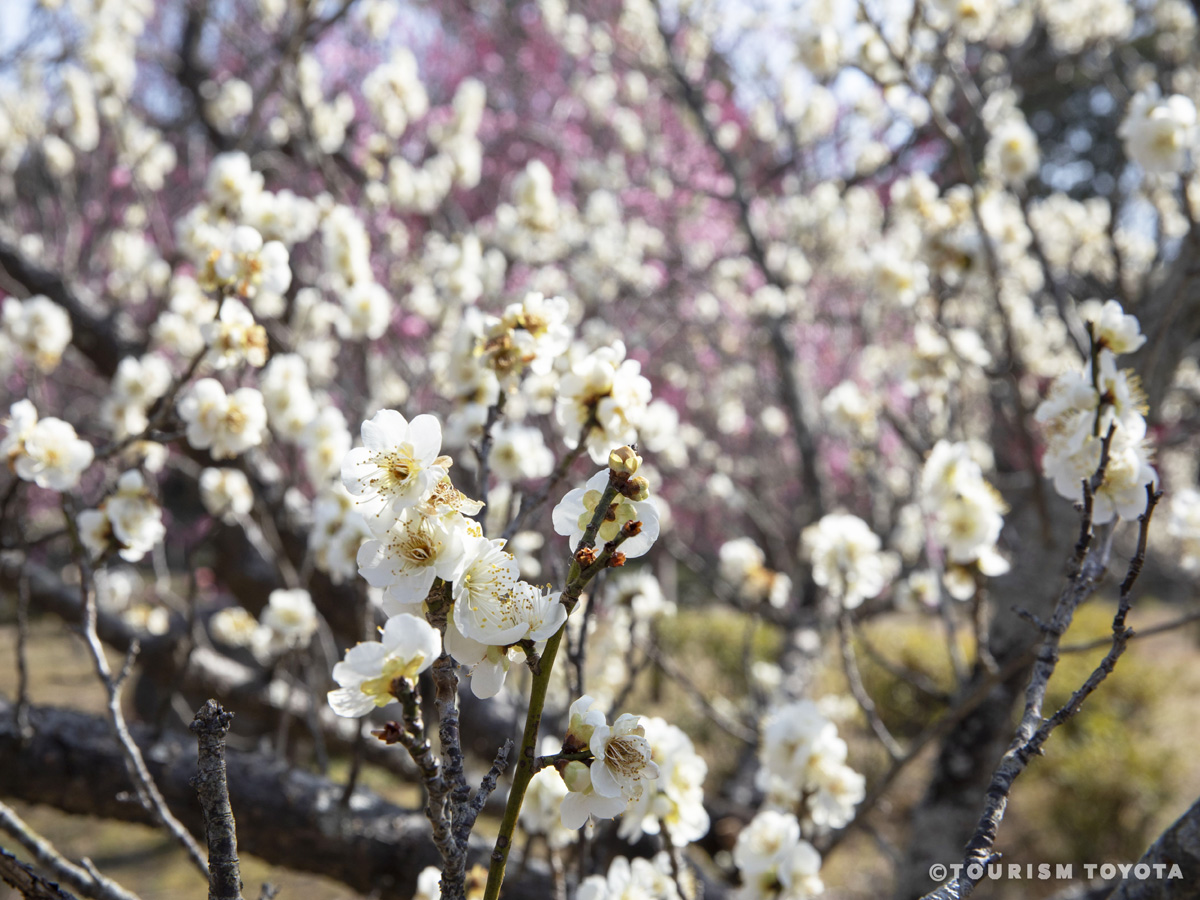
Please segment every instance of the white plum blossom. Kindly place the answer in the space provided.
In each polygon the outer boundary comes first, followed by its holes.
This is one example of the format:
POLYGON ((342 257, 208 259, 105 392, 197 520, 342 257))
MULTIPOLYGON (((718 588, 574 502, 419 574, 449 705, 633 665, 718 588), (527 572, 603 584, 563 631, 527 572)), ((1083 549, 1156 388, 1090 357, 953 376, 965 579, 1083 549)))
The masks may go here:
POLYGON ((47 373, 53 371, 59 364, 63 353, 72 340, 72 329, 68 313, 61 307, 43 295, 34 295, 22 301, 11 297, 4 300, 0 316, 0 333, 7 337, 41 371, 47 373))
MULTIPOLYGON (((617 538, 626 522, 641 521, 640 533, 626 539, 618 549, 630 559, 644 555, 658 538, 660 527, 657 509, 652 500, 633 501, 618 493, 612 501, 608 513, 604 518, 597 533, 597 540, 603 543, 617 538)), ((568 492, 552 512, 552 522, 556 533, 567 537, 573 550, 582 538, 608 485, 610 471, 605 468, 590 478, 583 489, 574 489, 568 492)))
POLYGON ((1180 563, 1186 572, 1194 572, 1200 569, 1200 490, 1190 487, 1171 493, 1167 510, 1168 516, 1166 528, 1168 534, 1180 542, 1182 553, 1180 563))
POLYGON ((821 857, 812 845, 801 838, 799 824, 794 815, 769 809, 760 812, 739 834, 733 850, 733 860, 742 876, 743 886, 736 894, 738 900, 804 900, 823 894, 824 886, 819 876, 821 857))
POLYGON ((39 419, 35 408, 29 400, 22 400, 10 406, 9 431, 0 447, 0 456, 5 457, 9 465, 19 478, 33 483, 40 487, 58 491, 70 491, 77 485, 83 473, 94 461, 95 451, 89 442, 79 438, 71 424, 55 417, 39 419))
POLYGON ((253 171, 249 157, 245 153, 238 151, 218 154, 210 161, 205 188, 207 194, 213 204, 233 212, 239 211, 246 202, 255 197, 262 191, 264 181, 262 173, 253 171))
POLYGON ((227 524, 234 524, 253 509, 254 494, 246 475, 239 469, 206 467, 201 473, 199 483, 201 498, 207 511, 227 524))
POLYGON ((298 441, 307 427, 317 415, 317 403, 309 388, 307 363, 300 355, 292 353, 276 354, 265 367, 259 380, 259 388, 263 395, 269 423, 274 431, 286 440, 298 441))
POLYGON ((160 398, 166 394, 171 385, 171 371, 166 359, 158 353, 149 353, 140 358, 129 356, 121 360, 113 377, 110 393, 101 405, 101 415, 111 429, 114 437, 121 438, 142 433, 148 425, 147 410, 160 398))
POLYGON ((785 808, 793 808, 803 800, 805 817, 818 827, 837 828, 849 822, 856 806, 865 797, 865 778, 845 764, 847 745, 837 734, 837 727, 824 716, 813 701, 803 700, 774 707, 762 721, 762 739, 759 750, 760 767, 756 777, 756 786, 763 791, 770 802, 785 808))
POLYGON ((570 345, 572 330, 567 323, 569 305, 565 299, 557 296, 549 297, 537 292, 528 292, 521 302, 508 305, 501 318, 502 325, 514 331, 515 338, 522 347, 524 360, 532 374, 545 375, 551 371, 555 361, 566 353, 570 345))
POLYGON ((427 866, 418 874, 416 890, 413 896, 413 900, 439 900, 441 894, 440 887, 442 872, 435 866, 427 866))
POLYGON ((287 248, 279 241, 264 242, 260 233, 248 225, 239 225, 219 240, 211 253, 201 282, 202 286, 221 289, 230 294, 253 300, 261 293, 283 295, 290 285, 292 276, 287 248))
POLYGON ((333 584, 340 584, 358 574, 358 553, 363 543, 373 536, 366 522, 357 510, 354 499, 339 481, 332 484, 318 495, 313 504, 313 526, 309 536, 309 545, 317 568, 328 574, 333 584))
POLYGON ((651 758, 658 768, 658 778, 631 803, 623 815, 618 831, 619 837, 634 842, 644 833, 656 834, 663 830, 674 846, 683 847, 703 837, 708 831, 710 820, 704 806, 703 785, 708 769, 706 762, 696 752, 691 740, 682 730, 659 717, 642 719, 645 737, 651 748, 651 758))
POLYGON ((401 511, 415 505, 447 474, 449 459, 439 456, 441 444, 441 427, 437 419, 430 415, 419 415, 410 422, 395 410, 383 409, 362 424, 363 446, 349 451, 343 463, 341 473, 343 484, 350 493, 357 498, 364 516, 380 520, 380 527, 384 527, 401 511))
POLYGON ((1118 130, 1118 134, 1123 140, 1127 156, 1150 174, 1171 174, 1181 172, 1196 138, 1196 110, 1191 98, 1178 94, 1163 99, 1157 85, 1151 85, 1133 96, 1125 118, 1118 130))
POLYGON ((1118 301, 1108 300, 1102 304, 1098 301, 1090 300, 1079 304, 1078 310, 1081 319, 1091 322, 1094 338, 1099 347, 1117 356, 1135 352, 1145 344, 1147 338, 1140 332, 1140 324, 1136 316, 1126 314, 1118 301))
POLYGON ((221 383, 210 377, 198 380, 178 403, 178 410, 187 427, 187 440, 195 449, 208 449, 215 460, 236 457, 250 448, 261 444, 266 434, 267 414, 262 395, 256 388, 239 388, 227 395, 221 383))
POLYGON ((575 900, 653 900, 680 900, 680 894, 676 884, 669 856, 664 852, 659 854, 652 860, 637 858, 631 860, 621 856, 614 857, 606 875, 590 875, 580 883, 575 900))
POLYGON ((811 561, 814 581, 847 609, 857 608, 865 599, 874 598, 882 592, 895 573, 896 561, 880 551, 881 541, 863 520, 849 514, 830 514, 802 531, 801 546, 803 555, 811 561))
POLYGON ((606 796, 595 791, 591 781, 591 770, 588 764, 578 761, 571 761, 563 768, 562 777, 568 789, 568 793, 563 800, 560 808, 561 822, 564 827, 570 829, 579 829, 585 825, 590 817, 601 819, 614 818, 626 809, 628 802, 620 792, 614 797, 606 796))
POLYGON ((385 334, 391 321, 393 306, 391 297, 383 286, 373 281, 362 280, 356 282, 340 292, 343 316, 337 321, 339 334, 342 338, 377 340, 385 334))
POLYGON ((270 592, 267 605, 260 615, 261 629, 255 634, 254 653, 262 660, 269 660, 288 650, 307 647, 318 627, 317 612, 308 591, 303 589, 281 589, 270 592))
MULTIPOLYGON (((560 774, 553 767, 546 767, 535 773, 530 781, 520 813, 519 824, 527 834, 544 836, 550 848, 560 850, 579 839, 578 830, 565 828, 562 823, 560 808, 569 791, 560 774)), ((554 737, 543 737, 539 746, 540 755, 551 755, 560 751, 561 744, 554 737)))
POLYGON ((718 570, 722 578, 735 588, 744 599, 759 602, 766 600, 772 607, 781 608, 785 606, 790 598, 792 589, 791 579, 787 575, 768 569, 765 565, 765 553, 750 538, 737 538, 723 543, 718 552, 718 570))
POLYGON ((315 483, 322 484, 336 479, 340 488, 340 474, 342 462, 351 448, 353 440, 347 425, 345 415, 334 405, 322 405, 297 438, 304 451, 305 467, 310 477, 315 483))
POLYGON ((107 519, 120 556, 131 563, 141 560, 166 534, 161 508, 149 492, 143 474, 135 469, 122 474, 118 480, 116 491, 104 500, 101 507, 107 519))
POLYGON ((611 797, 621 796, 627 801, 635 801, 641 798, 647 780, 659 778, 659 767, 652 759, 652 750, 638 716, 626 713, 621 715, 611 726, 605 723, 596 724, 589 741, 589 747, 595 758, 591 765, 591 781, 594 790, 602 796, 611 797))
POLYGON ((357 548, 358 571, 371 587, 385 588, 385 600, 402 605, 423 602, 436 577, 448 581, 455 577, 461 566, 464 554, 464 533, 462 528, 410 508, 402 510, 386 530, 374 529, 374 535, 357 548))
POLYGON ((464 592, 455 603, 452 627, 447 630, 447 649, 461 663, 471 668, 471 684, 474 695, 483 699, 495 696, 502 687, 512 662, 523 659, 523 653, 513 645, 520 641, 543 642, 553 636, 566 623, 567 611, 559 601, 561 595, 524 582, 519 582, 506 594, 478 593, 472 607, 466 601, 471 595, 464 592))
POLYGON ((455 624, 463 635, 481 643, 504 646, 521 640, 544 641, 554 635, 566 621, 567 613, 560 601, 560 592, 550 592, 526 582, 518 582, 508 594, 500 596, 493 601, 490 596, 478 601, 478 605, 471 609, 465 601, 472 595, 464 592, 455 605, 455 624), (489 614, 484 611, 489 604, 494 608, 489 614))
POLYGON ((951 571, 951 567, 961 568, 972 567, 987 576, 999 576, 1009 571, 1009 563, 998 552, 995 546, 1003 526, 1003 517, 1006 507, 998 493, 983 477, 982 468, 973 457, 970 445, 964 442, 954 443, 944 440, 937 443, 928 457, 921 476, 922 501, 931 520, 933 538, 944 551, 947 565, 946 586, 955 599, 966 600, 975 594, 974 578, 967 572, 951 571))
POLYGON ((562 377, 556 414, 569 442, 575 441, 585 425, 594 418, 595 423, 584 437, 591 458, 598 464, 606 460, 610 447, 631 443, 637 437, 637 426, 651 400, 651 385, 642 374, 638 361, 625 359, 625 345, 617 340, 611 346, 603 347, 573 363, 571 370, 562 377))
POLYGON ((554 455, 546 445, 541 432, 538 428, 516 424, 510 424, 495 428, 489 459, 490 469, 501 479, 514 482, 545 477, 552 472, 554 465, 554 455))
POLYGON ((246 610, 239 606, 231 606, 218 611, 209 620, 209 630, 216 640, 230 647, 251 647, 260 626, 259 622, 246 610))
POLYGON ((1136 375, 1130 370, 1117 370, 1116 355, 1136 349, 1145 343, 1135 318, 1125 315, 1119 305, 1112 301, 1107 304, 1085 306, 1083 311, 1092 317, 1096 362, 1088 361, 1082 371, 1065 371, 1054 380, 1047 396, 1035 411, 1035 419, 1043 425, 1047 445, 1042 461, 1044 475, 1053 480, 1057 493, 1074 501, 1082 498, 1082 481, 1092 478, 1099 465, 1104 435, 1113 430, 1109 461, 1103 480, 1094 495, 1093 522, 1103 524, 1118 516, 1133 520, 1146 509, 1146 485, 1156 485, 1158 480, 1146 439, 1146 401, 1136 375))
POLYGON ((465 542, 462 563, 454 575, 453 595, 455 602, 455 621, 464 636, 482 643, 506 645, 521 639, 528 627, 517 605, 509 604, 506 600, 519 582, 519 568, 514 557, 503 549, 505 541, 470 536, 465 542))
POLYGON ((1004 183, 1011 185, 1022 185, 1030 178, 1037 174, 1040 163, 1037 137, 1020 114, 1013 114, 998 125, 992 133, 985 151, 985 166, 990 173, 1004 183))
MULTIPOLYGON (((561 770, 563 779, 569 791, 561 805, 562 826, 571 829, 581 828, 591 815, 597 818, 612 818, 624 811, 628 805, 628 799, 619 788, 614 793, 602 794, 595 791, 591 778, 591 764, 573 759, 561 770)), ((607 719, 603 711, 597 708, 595 698, 585 694, 571 704, 568 714, 568 729, 563 750, 576 750, 591 749, 591 741, 598 727, 607 727, 607 719)))
POLYGON ((412 681, 422 672, 429 668, 441 652, 441 638, 438 632, 423 619, 407 614, 400 614, 389 618, 382 630, 380 641, 361 642, 346 652, 345 659, 334 666, 333 677, 340 687, 328 694, 330 707, 339 715, 349 717, 362 717, 374 709, 395 701, 391 691, 392 682, 399 677, 412 681))
POLYGON ((245 363, 256 368, 263 366, 267 359, 268 343, 265 329, 255 322, 254 316, 241 302, 233 298, 227 298, 221 305, 217 319, 201 326, 201 332, 209 349, 205 360, 217 370, 245 363))

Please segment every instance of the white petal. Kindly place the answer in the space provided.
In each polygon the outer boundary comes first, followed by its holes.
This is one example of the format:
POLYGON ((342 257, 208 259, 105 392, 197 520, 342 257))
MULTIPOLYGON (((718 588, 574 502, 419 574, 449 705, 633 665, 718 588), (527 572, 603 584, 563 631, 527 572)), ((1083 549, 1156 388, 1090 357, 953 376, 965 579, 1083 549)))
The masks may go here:
POLYGON ((453 658, 463 665, 471 666, 476 664, 485 658, 487 651, 487 645, 475 641, 462 635, 455 623, 451 622, 447 628, 445 639, 446 648, 453 658))
POLYGON ((346 652, 344 661, 335 665, 333 677, 339 685, 348 686, 355 683, 349 680, 354 677, 358 678, 358 683, 365 679, 379 676, 382 671, 382 663, 388 654, 387 648, 377 641, 368 641, 357 644, 346 652), (340 672, 338 667, 344 667, 340 672))
POLYGON ((328 701, 330 706, 336 714, 346 717, 360 717, 368 714, 376 705, 373 699, 357 688, 343 688, 328 692, 328 701))
MULTIPOLYGON (((428 595, 436 576, 435 568, 425 567, 414 572, 397 575, 391 585, 387 587, 384 597, 386 611, 386 604, 409 605, 422 603, 428 595)), ((411 610, 397 610, 397 612, 414 612, 411 610)))
POLYGON ((574 489, 566 494, 552 512, 552 523, 557 534, 570 537, 573 533, 579 533, 578 524, 578 519, 586 510, 583 501, 586 491, 582 489, 574 489))
POLYGON ((568 829, 578 829, 583 827, 587 822, 590 813, 585 795, 578 792, 570 792, 563 800, 561 807, 561 818, 563 826, 568 829))
MULTIPOLYGON (((591 765, 591 778, 594 791, 601 797, 614 798, 622 796, 622 788, 617 782, 608 766, 601 762, 602 757, 598 757, 591 765)), ((594 738, 591 744, 595 744, 594 738)))
POLYGON ((416 416, 409 424, 407 439, 411 442, 416 458, 427 464, 432 463, 440 451, 442 438, 441 427, 438 419, 431 415, 424 414, 416 416))
POLYGON ((623 796, 611 797, 605 797, 599 794, 590 794, 589 799, 590 814, 598 818, 612 818, 624 812, 628 808, 628 803, 623 796))
POLYGON ((364 447, 371 451, 380 452, 393 449, 407 438, 408 424, 404 417, 396 410, 384 409, 377 412, 372 419, 363 423, 361 431, 364 447))
POLYGON ((508 670, 506 665, 507 657, 496 661, 486 659, 476 665, 471 674, 471 685, 474 695, 481 699, 488 699, 495 696, 503 686, 508 670))

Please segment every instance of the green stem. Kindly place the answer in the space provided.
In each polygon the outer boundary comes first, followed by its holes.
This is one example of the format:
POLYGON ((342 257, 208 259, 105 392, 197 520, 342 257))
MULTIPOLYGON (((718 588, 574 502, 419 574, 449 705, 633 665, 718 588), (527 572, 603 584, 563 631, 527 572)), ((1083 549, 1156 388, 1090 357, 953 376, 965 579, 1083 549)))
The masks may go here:
MULTIPOLYGON (((537 767, 536 749, 546 695, 553 667, 566 627, 566 623, 548 640, 540 660, 540 668, 533 678, 528 711, 515 773, 492 857, 483 900, 498 900, 508 857, 525 793, 537 767)), ((561 601, 570 615, 588 581, 607 566, 614 552, 628 536, 623 532, 612 541, 608 542, 592 564, 582 569, 577 561, 573 561, 566 589, 562 592, 561 601)), ((604 500, 611 501, 616 489, 610 485, 580 545, 591 547, 607 506, 604 500)))
POLYGON ((530 704, 522 739, 521 750, 497 840, 492 854, 484 900, 498 900, 517 821, 526 791, 535 771, 537 740, 547 691, 554 662, 566 628, 566 623, 549 639, 541 657, 541 672, 534 677, 530 697, 530 704))

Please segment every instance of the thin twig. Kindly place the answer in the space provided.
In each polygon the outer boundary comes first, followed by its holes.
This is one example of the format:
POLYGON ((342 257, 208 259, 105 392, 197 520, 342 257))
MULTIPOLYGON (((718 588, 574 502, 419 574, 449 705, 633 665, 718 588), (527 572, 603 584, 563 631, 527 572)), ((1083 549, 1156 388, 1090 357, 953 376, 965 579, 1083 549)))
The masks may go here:
POLYGON ((501 535, 506 541, 512 538, 521 528, 530 515, 544 503, 553 489, 564 479, 575 462, 585 452, 587 439, 596 424, 594 409, 581 429, 576 446, 563 456, 550 476, 543 483, 536 493, 525 496, 522 500, 520 509, 501 535))
POLYGON ((634 645, 643 651, 650 661, 666 675, 677 683, 684 691, 701 709, 710 720, 724 731, 741 741, 752 746, 757 743, 757 735, 753 730, 723 714, 713 706, 701 690, 697 688, 691 675, 685 672, 665 654, 652 644, 634 639, 634 645))
POLYGON ((904 751, 883 722, 872 699, 864 686, 856 661, 848 615, 842 614, 838 621, 841 652, 844 670, 851 692, 871 727, 893 761, 904 757, 904 751))
POLYGON ((50 842, 36 832, 18 816, 16 812, 0 801, 0 829, 8 833, 26 849, 39 866, 80 894, 93 900, 138 900, 137 896, 101 874, 86 859, 87 868, 74 863, 62 856, 50 842))
POLYGON ((82 632, 97 674, 106 692, 109 718, 123 753, 127 769, 141 802, 158 820, 184 849, 189 859, 208 881, 209 870, 203 854, 195 840, 169 809, 148 768, 140 750, 130 732, 121 707, 119 690, 120 678, 114 678, 97 631, 98 611, 93 573, 86 548, 82 545, 73 510, 64 498, 64 511, 75 547, 75 555, 81 573, 80 592, 83 611, 82 632))
POLYGON ((0 879, 11 886, 27 900, 77 900, 73 895, 61 889, 57 884, 38 875, 31 866, 22 863, 0 846, 0 879))
POLYGON ((1048 719, 1042 717, 1042 707, 1049 682, 1059 658, 1059 641, 1069 626, 1076 608, 1094 591, 1105 569, 1113 533, 1112 526, 1101 526, 1104 532, 1100 546, 1092 547, 1091 518, 1094 492, 1103 482, 1113 431, 1111 427, 1103 443, 1100 466, 1084 487, 1081 536, 1072 562, 1072 575, 1057 604, 1038 654, 1026 693, 1025 710, 1013 740, 995 772, 987 792, 985 806, 974 833, 966 846, 962 872, 953 880, 926 895, 924 900, 961 900, 972 892, 978 880, 971 876, 971 866, 984 864, 995 856, 993 848, 1013 782, 1041 750, 1052 731, 1076 714, 1084 702, 1113 670, 1133 633, 1124 623, 1132 601, 1130 593, 1144 563, 1149 522, 1160 495, 1147 485, 1147 504, 1140 522, 1138 545, 1122 583, 1118 609, 1113 621, 1112 645, 1108 654, 1070 699, 1048 719))
POLYGON ((502 389, 496 402, 488 408, 487 416, 479 444, 474 448, 478 462, 476 477, 476 488, 477 498, 483 505, 476 518, 484 526, 488 513, 487 505, 489 494, 489 459, 493 441, 493 429, 503 413, 508 394, 502 389))

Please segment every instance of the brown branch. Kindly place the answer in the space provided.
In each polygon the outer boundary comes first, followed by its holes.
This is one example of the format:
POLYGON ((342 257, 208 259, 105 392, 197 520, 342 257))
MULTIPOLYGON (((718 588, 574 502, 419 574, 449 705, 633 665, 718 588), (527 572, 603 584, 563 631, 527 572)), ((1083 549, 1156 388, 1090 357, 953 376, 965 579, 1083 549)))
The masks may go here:
POLYGON ((77 900, 74 896, 64 891, 56 884, 40 876, 29 866, 19 861, 2 847, 0 847, 0 879, 14 888, 27 900, 77 900))
POLYGON ((978 880, 971 875, 972 866, 984 865, 996 856, 993 849, 1012 785, 1033 757, 1041 754, 1043 745, 1056 728, 1077 714, 1083 703, 1111 673, 1133 633, 1124 623, 1132 602, 1131 591, 1144 563, 1149 522, 1160 495, 1148 484, 1146 510, 1140 517, 1138 545, 1121 586, 1118 608, 1113 621, 1112 645, 1108 654, 1069 700, 1049 718, 1042 718, 1042 707, 1049 681, 1059 659, 1059 644, 1079 604, 1091 595, 1103 574, 1113 533, 1109 525, 1099 546, 1092 547, 1091 514, 1093 489, 1102 482, 1112 429, 1106 437, 1100 466, 1090 482, 1086 484, 1081 534, 1072 563, 1072 575, 1057 604, 1044 636, 1027 690, 1025 709, 1015 737, 994 773, 986 795, 985 806, 973 835, 967 844, 962 873, 950 882, 925 895, 924 900, 960 900, 970 895, 978 880))
POLYGON ((1123 878, 1115 891, 1109 896, 1109 900, 1197 900, 1200 896, 1200 801, 1197 801, 1157 839, 1139 860, 1132 878, 1123 878), (1140 877, 1136 873, 1143 864, 1148 867, 1148 877, 1140 877))
POLYGON ((138 652, 139 643, 136 639, 130 644, 122 671, 114 678, 97 631, 98 606, 92 570, 87 551, 80 540, 74 511, 68 502, 64 501, 64 511, 75 548, 75 557, 80 569, 80 597, 83 609, 82 632, 97 675, 105 690, 109 720, 123 751, 123 763, 134 782, 138 798, 147 809, 153 812, 155 818, 184 849, 190 860, 208 881, 210 873, 206 862, 196 842, 169 809, 146 764, 143 754, 131 735, 121 706, 120 689, 138 652))
POLYGON ((844 614, 839 617, 839 638, 844 670, 850 690, 876 736, 894 762, 905 755, 903 749, 890 732, 879 716, 875 705, 863 683, 853 648, 849 617, 844 614))
POLYGON ((235 822, 230 804, 225 763, 225 741, 233 716, 211 698, 197 712, 189 728, 196 735, 198 747, 198 764, 194 784, 203 810, 209 863, 209 900, 242 900, 242 883, 238 858, 235 822))
POLYGON ((7 832, 26 849, 39 866, 85 897, 95 900, 138 900, 138 896, 98 873, 86 858, 82 861, 87 867, 78 865, 63 857, 51 843, 38 834, 7 805, 0 803, 0 828, 7 832))
MULTIPOLYGON (((375 892, 383 900, 407 900, 414 891, 418 872, 441 861, 422 813, 397 807, 365 788, 357 789, 352 811, 337 805, 344 787, 330 779, 280 765, 273 755, 226 749, 227 782, 238 829, 239 851, 270 863, 335 879, 363 894, 375 892)), ((104 719, 75 711, 35 705, 29 709, 35 737, 23 747, 11 717, 12 705, 0 699, 0 796, 49 805, 70 813, 152 824, 152 815, 139 804, 120 799, 134 790, 119 746, 104 719)), ((146 761, 169 806, 196 834, 202 834, 202 817, 191 782, 198 760, 195 742, 168 734, 146 761)), ((506 889, 506 899, 531 900, 549 895, 549 875, 538 865, 506 889)), ((144 751, 151 746, 151 729, 132 724, 130 732, 144 751)), ((486 862, 490 849, 478 841, 471 841, 469 862, 486 862)))
POLYGON ((13 245, 0 239, 0 267, 31 294, 43 294, 66 311, 70 319, 72 330, 72 344, 105 376, 111 378, 115 373, 121 359, 139 352, 137 347, 120 336, 113 317, 102 318, 88 308, 75 290, 56 273, 42 267, 31 261, 13 245))

